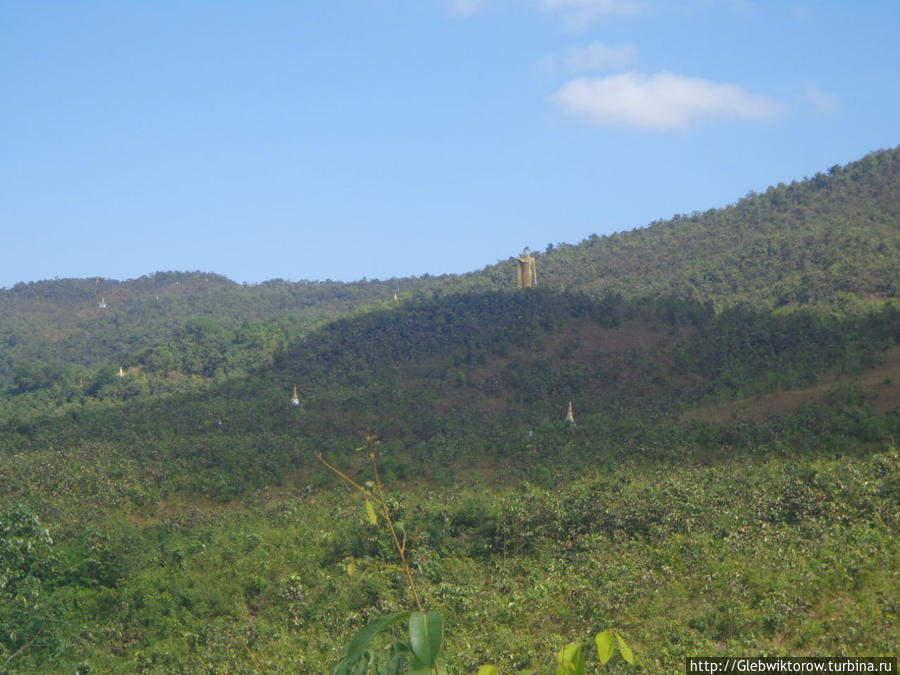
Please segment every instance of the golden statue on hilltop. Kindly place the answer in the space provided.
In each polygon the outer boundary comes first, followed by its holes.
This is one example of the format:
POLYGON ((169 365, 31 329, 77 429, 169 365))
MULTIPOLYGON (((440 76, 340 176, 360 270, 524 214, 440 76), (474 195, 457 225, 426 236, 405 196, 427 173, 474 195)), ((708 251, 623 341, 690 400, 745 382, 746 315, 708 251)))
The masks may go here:
POLYGON ((537 279, 535 260, 527 246, 517 260, 518 270, 518 288, 528 288, 536 285, 537 279))

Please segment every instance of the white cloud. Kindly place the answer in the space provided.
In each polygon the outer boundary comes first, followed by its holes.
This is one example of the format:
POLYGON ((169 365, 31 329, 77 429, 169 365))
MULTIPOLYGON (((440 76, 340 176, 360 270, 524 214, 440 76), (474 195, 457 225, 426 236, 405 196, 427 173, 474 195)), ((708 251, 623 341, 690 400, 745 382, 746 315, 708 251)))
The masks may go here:
POLYGON ((566 20, 574 27, 583 27, 599 18, 607 16, 616 16, 635 15, 643 12, 643 3, 639 0, 541 0, 541 7, 547 11, 561 13, 566 20))
POLYGON ((815 86, 808 86, 804 93, 804 98, 808 104, 817 110, 829 113, 836 111, 838 107, 838 100, 834 95, 815 86))
POLYGON ((596 42, 584 48, 570 51, 567 57, 567 62, 570 67, 577 70, 597 70, 620 69, 626 66, 633 60, 635 52, 634 46, 629 44, 617 46, 611 46, 596 42))
POLYGON ((602 126, 632 127, 640 129, 660 131, 682 129, 702 120, 712 118, 730 118, 755 121, 775 117, 780 111, 780 106, 768 98, 748 93, 735 84, 720 84, 706 80, 665 73, 648 76, 632 73, 625 73, 599 78, 579 78, 569 82, 552 95, 552 100, 564 110, 602 126))

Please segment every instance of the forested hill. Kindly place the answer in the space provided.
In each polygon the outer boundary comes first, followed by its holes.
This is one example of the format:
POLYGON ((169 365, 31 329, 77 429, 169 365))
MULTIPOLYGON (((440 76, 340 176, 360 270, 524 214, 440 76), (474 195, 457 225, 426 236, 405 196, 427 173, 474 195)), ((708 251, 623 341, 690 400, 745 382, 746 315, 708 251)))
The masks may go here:
POLYGON ((898 149, 718 209, 536 254, 540 287, 519 291, 512 259, 466 275, 349 283, 273 281, 248 287, 202 272, 159 273, 126 282, 86 279, 21 284, 0 294, 0 673, 333 672, 343 645, 409 607, 382 520, 394 518, 423 599, 446 624, 447 670, 473 672, 490 660, 505 672, 552 672, 560 648, 605 625, 622 630, 639 661, 635 669, 614 655, 608 672, 681 672, 687 656, 864 654, 893 655, 900 649, 896 596, 900 542, 900 350, 898 149), (317 456, 358 485, 378 485, 377 530, 362 501, 345 492, 317 456))
MULTIPOLYGON (((860 299, 897 297, 900 280, 900 148, 873 153, 844 167, 835 166, 804 181, 769 188, 764 194, 751 194, 731 206, 652 223, 647 227, 603 237, 592 235, 577 245, 548 245, 545 252, 536 254, 539 285, 557 290, 580 291, 596 297, 619 293, 625 298, 672 296, 713 304, 718 309, 742 303, 787 310, 811 304, 842 308, 860 299)), ((210 317, 225 330, 236 331, 247 322, 268 324, 264 330, 282 342, 302 335, 315 325, 375 304, 391 304, 396 293, 401 299, 459 292, 504 290, 515 286, 516 264, 510 259, 467 274, 341 283, 274 280, 256 285, 240 285, 219 275, 199 272, 160 272, 133 280, 67 279, 22 284, 0 291, 0 382, 11 380, 13 363, 31 359, 81 364, 90 367, 120 362, 125 356, 177 338, 192 319, 210 317)), ((528 242, 509 242, 512 253, 528 242)))
POLYGON ((127 355, 164 343, 175 343, 201 326, 232 334, 231 339, 240 339, 238 332, 265 333, 267 343, 295 338, 319 323, 352 313, 357 308, 387 301, 396 292, 406 295, 422 282, 413 278, 378 282, 289 282, 277 279, 257 285, 240 285, 220 275, 201 272, 159 272, 133 280, 119 281, 98 278, 66 279, 19 284, 0 292, 0 382, 11 379, 15 363, 31 360, 72 364, 94 367, 121 362, 127 355))
POLYGON ((770 308, 791 307, 817 303, 840 304, 852 297, 896 297, 900 288, 900 148, 874 153, 845 167, 835 166, 805 181, 774 185, 762 194, 751 193, 734 205, 652 223, 649 227, 605 237, 592 236, 577 246, 561 246, 538 259, 541 284, 578 290, 592 293, 617 292, 629 297, 667 294, 713 302, 718 308, 745 302, 770 308))

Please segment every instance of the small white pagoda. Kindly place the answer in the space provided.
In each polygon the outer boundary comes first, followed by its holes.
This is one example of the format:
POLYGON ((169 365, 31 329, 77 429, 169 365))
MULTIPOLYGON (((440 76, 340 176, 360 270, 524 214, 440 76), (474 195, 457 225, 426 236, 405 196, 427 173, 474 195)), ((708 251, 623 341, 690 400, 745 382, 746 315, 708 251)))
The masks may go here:
POLYGON ((573 409, 571 399, 568 404, 568 407, 566 416, 565 421, 575 426, 575 422, 573 414, 573 409))

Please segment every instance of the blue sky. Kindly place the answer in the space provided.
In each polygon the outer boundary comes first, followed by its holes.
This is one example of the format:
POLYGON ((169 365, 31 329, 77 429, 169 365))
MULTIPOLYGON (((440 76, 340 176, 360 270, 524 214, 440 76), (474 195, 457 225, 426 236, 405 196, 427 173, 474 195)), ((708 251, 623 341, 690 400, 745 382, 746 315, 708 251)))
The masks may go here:
POLYGON ((203 270, 251 284, 269 279, 354 280, 472 271, 521 251, 644 226, 654 220, 725 205, 777 182, 789 182, 900 144, 900 3, 893 0, 343 0, 314 1, 226 0, 86 1, 0 0, 0 286, 55 277, 133 278, 160 270, 203 270))

